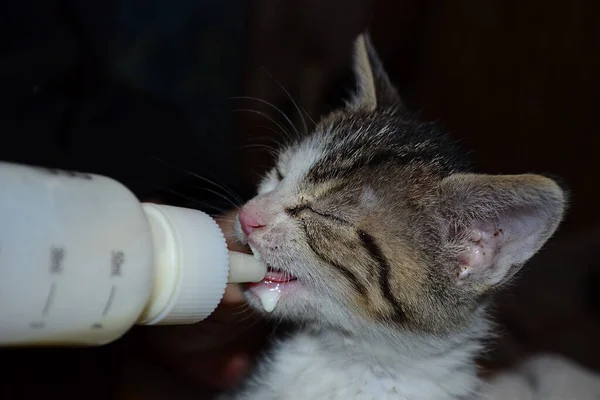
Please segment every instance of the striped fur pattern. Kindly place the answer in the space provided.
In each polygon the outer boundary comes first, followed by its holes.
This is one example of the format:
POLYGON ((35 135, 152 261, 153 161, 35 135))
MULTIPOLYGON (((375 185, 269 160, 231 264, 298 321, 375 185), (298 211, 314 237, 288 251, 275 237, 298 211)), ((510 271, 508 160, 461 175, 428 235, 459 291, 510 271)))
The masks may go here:
MULTIPOLYGON (((484 309, 490 294, 512 277, 555 231, 565 212, 565 193, 553 180, 537 175, 494 176, 472 173, 463 153, 433 124, 416 121, 407 112, 387 76, 367 36, 362 35, 356 40, 355 67, 358 82, 357 92, 344 109, 333 113, 319 122, 312 134, 281 150, 276 166, 265 176, 257 196, 244 206, 262 220, 260 228, 247 238, 236 223, 241 242, 249 242, 254 254, 272 267, 293 275, 299 280, 284 293, 270 317, 290 321, 298 327, 297 332, 279 343, 260 365, 254 377, 235 395, 241 399, 386 399, 471 399, 479 388, 473 357, 481 348, 480 340, 490 335, 484 309)), ((255 295, 247 293, 248 301, 256 310, 263 310, 255 295)))

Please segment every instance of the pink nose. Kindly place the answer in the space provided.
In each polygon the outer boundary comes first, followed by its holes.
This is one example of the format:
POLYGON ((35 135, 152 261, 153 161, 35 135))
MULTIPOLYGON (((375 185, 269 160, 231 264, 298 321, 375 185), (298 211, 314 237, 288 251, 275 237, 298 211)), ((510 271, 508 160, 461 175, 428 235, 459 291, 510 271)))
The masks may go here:
POLYGON ((256 212, 255 213, 252 209, 244 208, 239 212, 239 218, 242 230, 245 235, 249 237, 250 233, 256 229, 261 228, 265 226, 262 222, 258 216, 256 212))

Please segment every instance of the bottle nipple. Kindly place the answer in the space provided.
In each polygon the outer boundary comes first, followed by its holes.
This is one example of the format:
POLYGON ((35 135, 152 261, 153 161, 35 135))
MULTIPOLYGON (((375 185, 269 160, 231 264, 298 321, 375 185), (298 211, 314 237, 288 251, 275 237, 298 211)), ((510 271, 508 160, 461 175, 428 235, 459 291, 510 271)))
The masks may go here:
POLYGON ((229 272, 228 283, 238 283, 259 282, 264 278, 267 272, 267 266, 261 262, 259 262, 253 255, 233 251, 229 251, 229 272))

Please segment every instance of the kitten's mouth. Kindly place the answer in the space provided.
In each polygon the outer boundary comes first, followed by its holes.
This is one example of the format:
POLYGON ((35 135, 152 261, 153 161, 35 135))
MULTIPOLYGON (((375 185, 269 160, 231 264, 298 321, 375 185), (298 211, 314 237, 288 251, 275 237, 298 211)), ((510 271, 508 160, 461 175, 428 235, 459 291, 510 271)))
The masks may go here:
POLYGON ((289 286, 294 284, 297 278, 288 272, 268 266, 267 273, 263 280, 257 283, 251 283, 247 284, 248 289, 259 298, 266 312, 270 312, 274 310, 282 294, 289 286))
POLYGON ((292 281, 297 280, 297 278, 291 274, 280 269, 274 268, 270 266, 267 266, 267 273, 264 279, 265 281, 269 281, 279 283, 284 283, 292 281))

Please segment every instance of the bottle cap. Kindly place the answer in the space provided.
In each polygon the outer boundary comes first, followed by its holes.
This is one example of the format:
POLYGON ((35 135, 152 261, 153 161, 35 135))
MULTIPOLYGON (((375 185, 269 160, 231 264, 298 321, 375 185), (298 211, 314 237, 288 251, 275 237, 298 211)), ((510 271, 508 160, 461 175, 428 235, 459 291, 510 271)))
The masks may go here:
POLYGON ((215 220, 201 211, 170 206, 145 203, 143 206, 149 221, 153 236, 155 259, 155 276, 154 285, 149 303, 139 323, 146 325, 165 324, 187 324, 199 322, 207 317, 216 309, 224 294, 228 280, 229 268, 229 256, 224 235, 215 220))
POLYGON ((149 222, 153 237, 155 278, 150 299, 142 317, 138 323, 146 325, 189 324, 199 322, 212 314, 222 299, 227 283, 257 282, 263 279, 267 272, 267 266, 248 254, 228 251, 224 235, 215 220, 203 212, 196 210, 157 204, 145 203, 143 207, 149 222))

